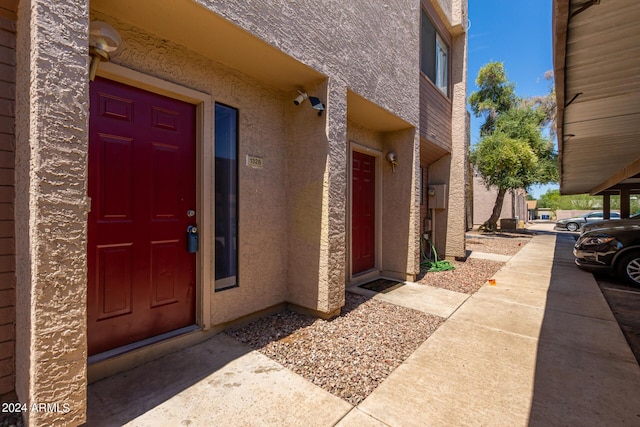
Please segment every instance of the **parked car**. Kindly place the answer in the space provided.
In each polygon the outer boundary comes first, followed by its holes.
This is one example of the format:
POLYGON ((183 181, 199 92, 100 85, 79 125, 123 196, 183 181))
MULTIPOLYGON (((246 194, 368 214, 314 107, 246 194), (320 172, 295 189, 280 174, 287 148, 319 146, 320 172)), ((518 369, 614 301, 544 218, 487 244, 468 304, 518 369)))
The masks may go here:
MULTIPOLYGON (((563 219, 556 222, 556 228, 561 229, 566 229, 569 231, 578 231, 580 227, 589 222, 603 220, 603 211, 597 212, 592 212, 576 217, 563 219)), ((610 212, 610 219, 620 219, 619 213, 615 212, 610 212)))
POLYGON ((633 285, 640 286, 640 224, 631 224, 630 225, 599 228, 582 233, 576 242, 573 252, 576 258, 575 262, 580 268, 590 271, 603 271, 613 273, 633 285))
POLYGON ((640 212, 635 214, 626 219, 616 219, 597 221, 589 222, 585 224, 581 227, 582 232, 590 231, 599 228, 605 228, 638 224, 640 225, 640 212))

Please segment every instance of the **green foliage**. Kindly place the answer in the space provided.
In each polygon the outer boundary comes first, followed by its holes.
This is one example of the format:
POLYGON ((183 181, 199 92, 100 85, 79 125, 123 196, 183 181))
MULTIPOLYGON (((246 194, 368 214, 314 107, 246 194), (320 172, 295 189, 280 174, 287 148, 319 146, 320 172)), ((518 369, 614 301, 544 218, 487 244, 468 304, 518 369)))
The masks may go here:
POLYGON ((548 190, 545 194, 541 195, 537 205, 539 209, 540 208, 548 208, 554 211, 559 209, 561 197, 566 197, 560 195, 560 190, 553 190, 548 190))
POLYGON ((543 96, 536 96, 523 100, 527 105, 542 111, 544 116, 543 126, 549 126, 550 136, 555 139, 556 133, 557 117, 556 96, 553 71, 551 69, 545 73, 544 77, 549 83, 549 93, 543 96))
MULTIPOLYGON (((587 194, 573 195, 560 195, 559 190, 548 190, 545 194, 541 195, 538 204, 538 208, 548 208, 554 211, 559 210, 603 210, 603 196, 591 196, 587 194)), ((632 214, 640 211, 640 199, 636 196, 632 196, 630 202, 630 210, 632 214)), ((611 196, 610 203, 612 210, 620 210, 620 196, 611 196)))
POLYGON ((544 116, 540 110, 528 107, 518 106, 504 112, 496 118, 493 133, 484 136, 478 144, 471 149, 471 161, 482 177, 485 184, 506 190, 510 189, 527 188, 535 184, 545 184, 557 181, 557 157, 554 151, 553 144, 542 136, 541 129, 544 116))
POLYGON ((545 103, 553 101, 554 97, 546 97, 544 102, 534 99, 522 100, 515 95, 515 84, 508 81, 503 62, 491 62, 480 69, 476 82, 480 89, 469 96, 469 103, 473 112, 476 117, 484 116, 485 121, 481 127, 481 141, 470 149, 470 160, 488 188, 495 187, 499 190, 495 205, 491 216, 483 226, 487 229, 495 229, 506 190, 523 188, 527 189, 536 184, 546 184, 558 181, 557 158, 553 143, 543 136, 543 128, 553 119, 550 115, 550 106, 545 103))
POLYGON ((479 90, 471 94, 468 100, 472 111, 476 117, 484 116, 485 122, 481 127, 481 136, 489 134, 493 131, 496 118, 502 113, 511 109, 517 102, 517 98, 515 94, 515 84, 508 81, 503 62, 490 62, 481 68, 476 79, 476 84, 479 88, 479 90))

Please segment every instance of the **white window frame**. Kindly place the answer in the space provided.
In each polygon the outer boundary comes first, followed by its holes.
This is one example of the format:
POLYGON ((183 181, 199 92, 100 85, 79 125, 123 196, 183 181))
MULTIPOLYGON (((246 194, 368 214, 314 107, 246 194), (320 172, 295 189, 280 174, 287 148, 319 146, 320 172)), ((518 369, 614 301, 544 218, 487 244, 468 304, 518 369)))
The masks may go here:
POLYGON ((449 53, 449 49, 447 45, 436 30, 436 56, 435 60, 436 74, 436 80, 435 85, 448 97, 448 85, 449 53))

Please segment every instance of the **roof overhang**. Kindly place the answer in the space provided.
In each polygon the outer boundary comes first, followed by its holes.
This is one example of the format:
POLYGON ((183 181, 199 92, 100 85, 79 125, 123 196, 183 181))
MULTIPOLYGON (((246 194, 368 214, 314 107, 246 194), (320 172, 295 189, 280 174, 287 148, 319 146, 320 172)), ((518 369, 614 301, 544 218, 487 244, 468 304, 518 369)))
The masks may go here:
POLYGON ((560 190, 562 194, 595 194, 622 188, 640 191, 640 72, 640 1, 616 0, 553 0, 554 66, 558 110, 557 125, 560 177, 560 190))
POLYGON ((169 40, 205 57, 210 58, 230 68, 241 72, 268 86, 295 94, 297 89, 313 86, 326 79, 324 75, 284 53, 279 49, 193 0, 91 0, 91 12, 96 11, 155 35, 160 39, 169 40))

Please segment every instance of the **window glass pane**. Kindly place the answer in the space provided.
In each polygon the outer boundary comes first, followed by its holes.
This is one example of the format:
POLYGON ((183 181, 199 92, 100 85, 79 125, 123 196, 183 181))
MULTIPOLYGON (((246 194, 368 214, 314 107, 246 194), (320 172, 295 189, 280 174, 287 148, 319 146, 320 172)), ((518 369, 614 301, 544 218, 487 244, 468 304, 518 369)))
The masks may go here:
POLYGON ((435 82, 436 78, 436 68, 435 59, 436 55, 435 48, 436 48, 435 43, 436 31, 432 23, 423 9, 421 20, 421 67, 422 71, 431 81, 435 82))
POLYGON ((436 79, 435 83, 438 88, 446 95, 448 95, 448 49, 447 47, 438 35, 436 35, 436 79))
POLYGON ((236 109, 222 105, 215 104, 215 137, 214 141, 215 149, 215 289, 217 290, 237 285, 237 263, 238 257, 237 240, 238 210, 237 212, 238 172, 237 152, 238 148, 237 121, 238 114, 236 109))
POLYGON ((421 17, 421 71, 448 97, 448 48, 437 32, 432 22, 424 10, 422 10, 421 17))

